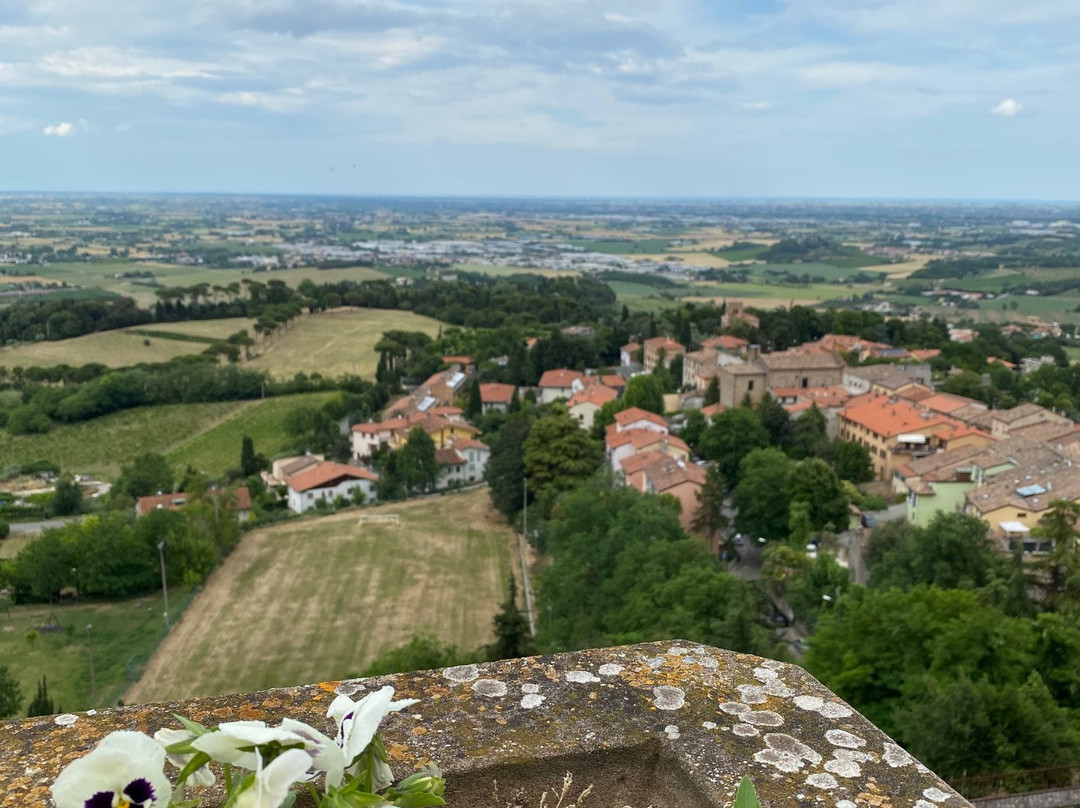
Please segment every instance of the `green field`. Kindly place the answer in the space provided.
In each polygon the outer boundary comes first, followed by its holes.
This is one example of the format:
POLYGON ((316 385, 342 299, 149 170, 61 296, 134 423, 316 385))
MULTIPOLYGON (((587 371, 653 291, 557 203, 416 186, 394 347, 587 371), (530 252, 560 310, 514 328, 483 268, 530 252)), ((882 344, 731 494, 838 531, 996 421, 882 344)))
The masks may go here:
POLYGON ((0 559, 14 558, 24 546, 33 540, 34 536, 26 535, 10 535, 6 538, 0 540, 0 559))
POLYGON ((127 410, 76 424, 55 427, 46 435, 14 436, 0 431, 0 456, 5 466, 37 460, 52 460, 73 473, 115 477, 121 466, 139 453, 150 451, 164 454, 181 469, 187 464, 212 474, 219 474, 239 463, 240 436, 247 434, 255 441, 257 451, 271 458, 285 451, 288 440, 282 425, 283 414, 305 403, 321 404, 333 393, 312 393, 270 398, 263 400, 167 405, 127 410))
POLYGON ((203 352, 207 347, 206 343, 145 336, 122 330, 112 330, 63 340, 45 341, 0 348, 0 366, 9 368, 38 366, 47 367, 63 364, 78 366, 96 362, 112 367, 123 367, 143 363, 164 362, 178 356, 203 352))
POLYGON ((335 394, 331 392, 315 393, 276 397, 250 403, 220 420, 209 428, 194 435, 168 452, 166 456, 179 470, 189 465, 212 476, 222 475, 226 470, 239 466, 242 436, 252 437, 257 452, 271 460, 288 452, 290 439, 283 427, 284 416, 291 410, 304 405, 320 405, 335 394))
POLYGON ((769 249, 769 245, 763 244, 756 244, 752 246, 732 246, 714 251, 716 256, 733 263, 755 260, 764 252, 769 249))
POLYGON ((52 460, 71 472, 113 477, 118 473, 120 466, 141 452, 152 451, 164 453, 197 435, 226 417, 248 406, 251 402, 218 402, 212 403, 166 405, 122 411, 81 423, 55 427, 45 435, 15 436, 0 431, 0 453, 5 465, 23 463, 36 460, 52 460))
POLYGON ((492 623, 517 551, 512 532, 490 505, 487 489, 387 505, 251 531, 211 578, 147 666, 141 681, 126 694, 125 701, 136 703, 236 692, 345 678, 357 675, 381 652, 405 643, 413 632, 427 632, 462 649, 472 650, 492 639, 492 623), (400 526, 360 525, 360 514, 398 514, 400 526))
POLYGON ((333 312, 300 318, 286 330, 278 333, 260 349, 262 354, 244 365, 266 371, 277 378, 290 378, 299 373, 311 374, 316 372, 326 376, 349 374, 372 378, 379 359, 373 348, 385 331, 395 329, 424 332, 434 337, 440 329, 439 321, 406 311, 375 309, 341 309, 333 312))
POLYGON ((643 254, 656 255, 668 253, 672 251, 670 239, 652 239, 630 240, 606 239, 574 239, 566 242, 590 252, 613 254, 643 254))
MULTIPOLYGON (((142 665, 164 634, 163 617, 163 600, 159 592, 146 597, 110 603, 14 606, 9 609, 0 608, 0 658, 20 684, 23 714, 36 691, 37 683, 43 675, 47 677, 48 689, 57 711, 71 711, 114 706, 131 680, 136 679, 142 665), (91 698, 90 673, 91 649, 94 663, 96 698, 91 698), (54 621, 62 627, 60 631, 44 632, 40 628, 54 621), (31 645, 26 635, 31 629, 40 632, 31 645), (88 645, 86 626, 92 626, 88 645)), ((170 589, 170 608, 174 615, 189 598, 187 591, 170 589)))

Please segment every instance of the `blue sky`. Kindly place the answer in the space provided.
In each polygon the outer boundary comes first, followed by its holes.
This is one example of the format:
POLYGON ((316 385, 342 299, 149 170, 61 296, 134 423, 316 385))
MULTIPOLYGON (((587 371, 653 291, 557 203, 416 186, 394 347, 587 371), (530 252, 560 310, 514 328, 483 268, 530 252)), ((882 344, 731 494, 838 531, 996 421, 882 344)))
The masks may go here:
POLYGON ((888 197, 1014 199, 1080 199, 1080 2, 1074 0, 377 0, 31 0, 0 0, 0 190, 203 191, 375 194, 888 197))

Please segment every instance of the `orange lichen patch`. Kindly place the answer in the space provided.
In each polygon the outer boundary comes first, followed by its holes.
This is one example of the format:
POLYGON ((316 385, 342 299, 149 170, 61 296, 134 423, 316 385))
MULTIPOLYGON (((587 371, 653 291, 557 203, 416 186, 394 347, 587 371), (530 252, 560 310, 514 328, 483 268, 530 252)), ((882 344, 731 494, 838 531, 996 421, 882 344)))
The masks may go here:
POLYGON ((334 693, 341 683, 339 682, 324 682, 319 684, 316 686, 320 689, 330 693, 334 693))

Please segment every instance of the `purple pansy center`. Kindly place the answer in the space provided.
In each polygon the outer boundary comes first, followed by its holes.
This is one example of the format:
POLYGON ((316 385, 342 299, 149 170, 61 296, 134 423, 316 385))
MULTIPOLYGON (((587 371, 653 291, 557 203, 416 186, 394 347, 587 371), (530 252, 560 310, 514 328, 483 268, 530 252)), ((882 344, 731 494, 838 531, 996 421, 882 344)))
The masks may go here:
POLYGON ((132 804, 143 806, 152 802, 155 797, 155 792, 150 782, 143 778, 139 778, 128 784, 123 793, 132 804))
POLYGON ((84 808, 113 808, 113 800, 116 792, 111 791, 102 791, 96 793, 84 802, 84 808))

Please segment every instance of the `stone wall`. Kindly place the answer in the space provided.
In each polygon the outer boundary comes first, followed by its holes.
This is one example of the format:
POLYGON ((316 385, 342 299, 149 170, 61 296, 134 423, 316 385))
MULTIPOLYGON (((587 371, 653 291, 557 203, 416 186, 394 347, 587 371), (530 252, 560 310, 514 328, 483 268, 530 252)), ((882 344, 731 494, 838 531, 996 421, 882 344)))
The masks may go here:
POLYGON ((559 786, 566 771, 574 775, 576 787, 594 786, 589 808, 683 808, 730 805, 741 777, 750 775, 766 808, 805 806, 825 808, 928 808, 971 805, 850 707, 798 667, 683 642, 668 642, 606 649, 268 691, 10 722, 0 725, 0 806, 47 806, 48 787, 62 767, 114 729, 154 730, 175 725, 174 712, 209 725, 239 719, 276 721, 287 715, 330 730, 325 711, 337 692, 357 696, 388 683, 421 703, 387 718, 382 731, 398 777, 427 762, 436 762, 446 773, 448 805, 491 808, 495 780, 504 805, 521 788, 529 805, 537 804, 542 789, 559 786))

